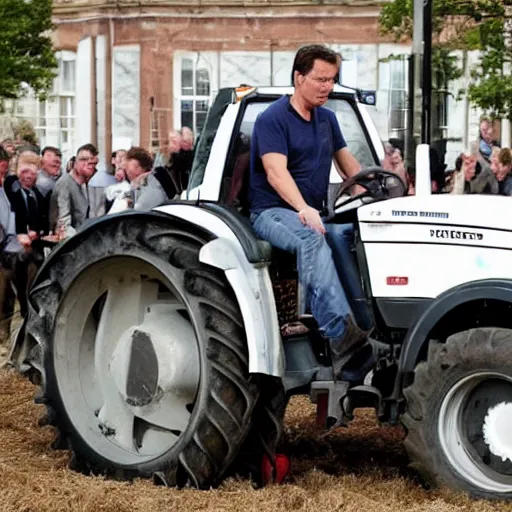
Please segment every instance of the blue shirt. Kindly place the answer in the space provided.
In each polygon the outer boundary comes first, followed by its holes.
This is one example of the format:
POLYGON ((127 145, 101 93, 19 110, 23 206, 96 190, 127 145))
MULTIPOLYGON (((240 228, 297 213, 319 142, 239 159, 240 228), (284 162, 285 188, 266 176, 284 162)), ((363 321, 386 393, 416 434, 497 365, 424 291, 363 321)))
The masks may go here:
POLYGON ((268 153, 278 153, 287 156, 287 167, 307 204, 318 210, 322 210, 326 202, 331 167, 334 153, 346 146, 346 144, 334 112, 326 108, 318 107, 311 112, 311 120, 307 121, 299 115, 291 105, 289 96, 283 96, 259 115, 255 123, 251 144, 250 180, 249 197, 251 213, 257 213, 273 207, 293 208, 282 199, 269 183, 260 157, 268 153))

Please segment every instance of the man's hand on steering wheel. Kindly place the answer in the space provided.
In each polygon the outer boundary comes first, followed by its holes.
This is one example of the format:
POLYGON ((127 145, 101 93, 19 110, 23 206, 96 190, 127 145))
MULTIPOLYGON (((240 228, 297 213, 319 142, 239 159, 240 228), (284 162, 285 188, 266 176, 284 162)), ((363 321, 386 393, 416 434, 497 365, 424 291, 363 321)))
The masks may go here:
POLYGON ((350 196, 349 202, 365 197, 371 197, 374 199, 383 199, 389 197, 404 196, 407 191, 407 186, 401 176, 394 172, 383 169, 379 166, 365 169, 354 175, 342 183, 338 192, 335 202, 344 194, 350 191, 350 196))
POLYGON ((367 191, 365 188, 358 184, 357 184, 352 187, 350 192, 353 197, 361 195, 367 192, 367 191))
POLYGON ((310 227, 314 230, 322 234, 326 234, 326 231, 319 212, 315 209, 309 206, 307 206, 298 212, 299 217, 302 223, 310 227))

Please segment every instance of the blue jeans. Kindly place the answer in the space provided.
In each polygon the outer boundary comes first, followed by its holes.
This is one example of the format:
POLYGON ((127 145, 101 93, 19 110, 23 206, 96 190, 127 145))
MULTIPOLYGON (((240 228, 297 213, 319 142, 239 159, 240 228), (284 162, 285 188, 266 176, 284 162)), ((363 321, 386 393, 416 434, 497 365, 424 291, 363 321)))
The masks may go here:
MULTIPOLYGON (((306 292, 308 308, 318 324, 321 332, 326 338, 338 338, 344 335, 347 318, 354 313, 341 282, 343 282, 354 299, 364 299, 357 268, 350 252, 350 247, 353 235, 353 226, 349 224, 340 225, 334 224, 324 224, 327 231, 325 236, 302 224, 297 213, 286 208, 271 208, 258 214, 251 214, 251 222, 257 235, 279 249, 297 254, 297 263, 299 279, 306 292)), ((363 319, 361 327, 368 328, 371 322, 367 314, 365 316, 366 304, 356 303, 359 307, 363 304, 363 319)))

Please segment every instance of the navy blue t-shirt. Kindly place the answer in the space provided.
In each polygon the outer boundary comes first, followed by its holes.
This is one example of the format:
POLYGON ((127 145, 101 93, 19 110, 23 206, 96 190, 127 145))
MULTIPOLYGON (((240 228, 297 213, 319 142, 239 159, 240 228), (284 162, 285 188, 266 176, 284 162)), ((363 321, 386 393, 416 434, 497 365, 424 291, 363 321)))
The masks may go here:
POLYGON ((312 112, 311 120, 307 121, 300 116, 291 105, 289 96, 283 96, 259 115, 255 123, 251 144, 250 181, 249 197, 251 213, 258 213, 269 208, 276 207, 293 208, 282 199, 269 183, 260 157, 268 153, 278 153, 287 156, 287 167, 307 204, 320 211, 324 206, 327 196, 331 166, 334 153, 347 146, 334 113, 327 108, 317 107, 312 112))

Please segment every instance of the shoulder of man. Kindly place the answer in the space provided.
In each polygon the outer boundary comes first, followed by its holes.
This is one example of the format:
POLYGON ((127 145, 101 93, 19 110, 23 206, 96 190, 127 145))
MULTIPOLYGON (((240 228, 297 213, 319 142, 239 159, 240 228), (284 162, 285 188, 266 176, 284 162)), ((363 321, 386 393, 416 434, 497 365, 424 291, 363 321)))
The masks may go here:
POLYGON ((70 185, 74 181, 72 177, 69 173, 68 173, 61 175, 55 182, 55 184, 53 188, 54 192, 57 192, 63 190, 69 189, 70 185))
POLYGON ((172 199, 177 193, 177 191, 171 176, 167 168, 163 167, 156 167, 152 174, 152 179, 156 180, 161 187, 164 191, 169 199, 172 199))
POLYGON ((273 102, 263 111, 258 115, 256 119, 256 123, 266 122, 270 120, 283 120, 283 115, 287 109, 289 104, 289 100, 287 96, 283 96, 273 102))

